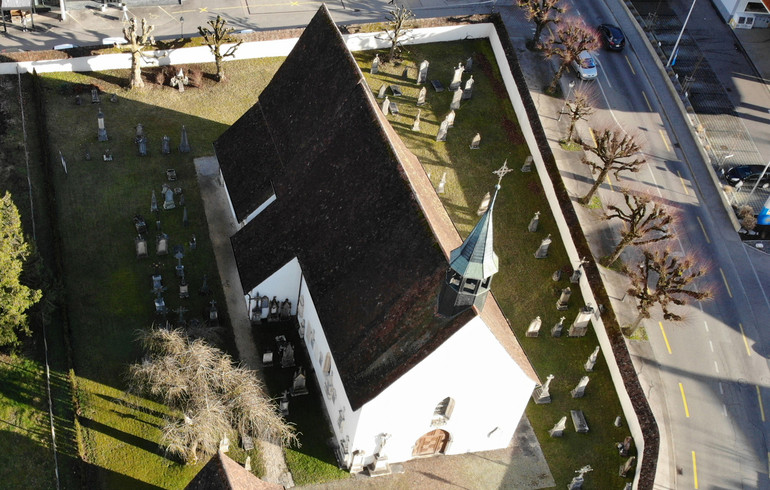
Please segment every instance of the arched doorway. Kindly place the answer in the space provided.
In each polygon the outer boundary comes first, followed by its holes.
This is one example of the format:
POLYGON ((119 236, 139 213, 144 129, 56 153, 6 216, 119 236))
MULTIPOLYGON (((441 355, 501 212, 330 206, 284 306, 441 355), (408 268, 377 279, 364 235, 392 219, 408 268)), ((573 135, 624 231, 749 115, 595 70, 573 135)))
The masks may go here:
POLYGON ((413 452, 413 456, 417 457, 424 456, 431 456, 437 454, 443 454, 448 444, 450 437, 448 431, 437 429, 427 433, 418 439, 413 452))

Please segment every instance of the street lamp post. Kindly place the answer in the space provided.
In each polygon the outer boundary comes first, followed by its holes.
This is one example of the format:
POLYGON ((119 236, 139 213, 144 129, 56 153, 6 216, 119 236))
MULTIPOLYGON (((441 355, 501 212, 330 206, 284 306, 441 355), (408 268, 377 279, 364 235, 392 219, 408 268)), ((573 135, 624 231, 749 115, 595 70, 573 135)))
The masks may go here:
POLYGON ((569 83, 569 89, 567 97, 557 119, 557 121, 560 121, 561 117, 563 114, 566 107, 568 101, 571 95, 572 90, 575 85, 575 81, 574 80, 570 82, 569 83))
POLYGON ((182 16, 180 16, 180 20, 179 18, 181 25, 180 38, 182 38, 183 40, 184 34, 184 17, 182 16))
POLYGON ((680 32, 673 48, 672 53, 668 60, 667 65, 666 63, 665 68, 669 68, 671 65, 673 59, 676 55, 679 44, 694 7, 696 0, 693 0, 690 9, 680 32))
POLYGON ((731 154, 724 155, 721 159, 719 163, 720 167, 723 165, 724 165, 725 161, 729 159, 734 157, 735 155, 731 153, 731 154))
POLYGON ((768 162, 765 166, 761 174, 754 185, 749 195, 750 199, 752 195, 759 184, 761 182, 767 171, 770 166, 770 161, 768 161, 768 162))

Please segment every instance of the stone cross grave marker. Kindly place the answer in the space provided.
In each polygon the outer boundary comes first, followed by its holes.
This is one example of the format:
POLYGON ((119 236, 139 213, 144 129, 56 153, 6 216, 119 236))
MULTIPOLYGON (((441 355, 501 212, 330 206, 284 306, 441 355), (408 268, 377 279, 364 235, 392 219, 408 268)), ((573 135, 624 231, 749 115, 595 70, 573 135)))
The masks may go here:
POLYGON ((568 286, 567 288, 562 289, 560 296, 556 303, 556 308, 559 312, 568 309, 570 296, 571 296, 571 290, 568 286))
POLYGON ((185 86, 189 84, 189 79, 184 73, 183 69, 180 68, 179 72, 174 76, 170 79, 170 85, 177 88, 180 93, 185 91, 185 86))
POLYGON ((462 100, 470 100, 472 97, 474 81, 472 74, 469 79, 466 82, 462 95, 462 100))
POLYGON ((532 395, 533 401, 537 404, 543 404, 550 403, 551 399, 549 391, 549 386, 551 382, 555 375, 549 374, 544 384, 535 388, 532 395))
POLYGON ((552 326, 551 332, 551 336, 557 338, 561 336, 564 325, 564 323, 565 317, 561 317, 558 323, 556 323, 553 328, 552 326))
POLYGON ((600 348, 600 346, 596 346, 596 347, 592 353, 589 357, 584 365, 585 371, 589 372, 593 372, 600 348))
POLYGON ((590 465, 587 465, 576 471, 578 475, 574 477, 568 486, 568 490, 580 490, 584 481, 584 474, 589 472, 593 470, 590 465))

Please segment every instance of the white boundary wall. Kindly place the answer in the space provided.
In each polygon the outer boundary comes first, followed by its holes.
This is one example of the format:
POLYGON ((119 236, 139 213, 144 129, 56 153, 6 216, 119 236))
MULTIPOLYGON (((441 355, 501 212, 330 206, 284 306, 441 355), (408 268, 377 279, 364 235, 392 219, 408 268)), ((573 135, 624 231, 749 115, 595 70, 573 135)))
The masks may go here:
MULTIPOLYGON (((413 29, 403 44, 419 44, 451 41, 475 38, 488 38, 492 47, 513 107, 534 160, 543 187, 571 263, 576 264, 581 261, 563 214, 555 211, 560 209, 553 185, 549 178, 523 103, 521 99, 501 42, 493 24, 486 23, 413 29)), ((28 73, 34 69, 39 72, 78 71, 94 71, 130 68, 130 54, 124 53, 72 59, 10 63, 0 63, 0 74, 28 73)), ((593 318, 594 327, 630 430, 638 447, 639 461, 636 468, 638 478, 644 446, 643 434, 617 365, 602 321, 597 311, 593 318)), ((160 65, 213 62, 213 56, 207 46, 144 53, 153 64, 160 65)), ((287 56, 296 43, 297 38, 245 43, 236 51, 235 59, 287 56)), ((358 33, 344 36, 349 49, 353 51, 380 49, 389 47, 389 40, 381 33, 358 33)), ((599 305, 588 284, 587 277, 583 275, 580 281, 580 288, 586 302, 595 305, 599 305)))

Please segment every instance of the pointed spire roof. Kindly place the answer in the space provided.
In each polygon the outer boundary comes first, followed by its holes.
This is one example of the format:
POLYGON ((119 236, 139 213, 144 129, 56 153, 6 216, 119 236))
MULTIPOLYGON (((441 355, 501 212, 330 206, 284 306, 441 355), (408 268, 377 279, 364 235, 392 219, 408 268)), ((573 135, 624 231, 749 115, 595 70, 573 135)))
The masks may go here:
POLYGON ((499 178, 494 194, 489 207, 461 246, 451 252, 450 257, 450 267, 463 277, 482 280, 491 276, 498 271, 498 257, 493 250, 493 211, 501 180, 504 175, 511 171, 507 166, 507 159, 501 168, 494 172, 499 178))

